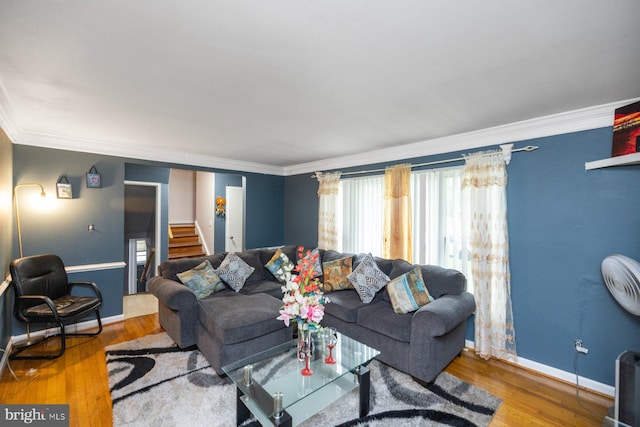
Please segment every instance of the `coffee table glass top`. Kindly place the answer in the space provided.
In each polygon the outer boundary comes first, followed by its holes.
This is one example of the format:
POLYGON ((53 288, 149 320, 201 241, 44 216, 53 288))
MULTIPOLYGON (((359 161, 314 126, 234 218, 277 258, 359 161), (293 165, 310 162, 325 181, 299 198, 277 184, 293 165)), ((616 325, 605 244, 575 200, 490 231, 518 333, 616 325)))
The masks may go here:
POLYGON ((298 359, 296 339, 228 365, 222 368, 243 395, 242 399, 245 404, 258 419, 268 420, 273 417, 280 405, 275 398, 281 399, 281 408, 292 416, 295 424, 299 423, 324 407, 337 400, 358 386, 357 378, 351 373, 377 356, 381 352, 338 332, 338 340, 331 353, 336 364, 329 364, 325 362, 329 355, 329 350, 321 334, 313 334, 314 350, 308 365, 314 373, 310 376, 302 376, 301 371, 305 366, 305 362, 298 359))

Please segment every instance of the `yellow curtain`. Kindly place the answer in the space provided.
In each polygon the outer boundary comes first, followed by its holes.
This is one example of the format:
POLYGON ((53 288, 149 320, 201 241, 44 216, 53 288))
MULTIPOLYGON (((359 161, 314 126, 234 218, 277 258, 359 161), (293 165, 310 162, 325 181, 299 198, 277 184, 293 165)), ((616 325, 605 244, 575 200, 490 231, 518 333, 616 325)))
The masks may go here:
POLYGON ((319 183, 317 194, 319 198, 318 229, 318 248, 329 250, 338 250, 338 225, 336 222, 336 209, 341 172, 329 173, 325 173, 315 172, 319 183))
POLYGON ((384 220, 383 251, 382 257, 390 259, 400 258, 412 263, 412 222, 410 192, 411 164, 401 164, 385 168, 384 220))

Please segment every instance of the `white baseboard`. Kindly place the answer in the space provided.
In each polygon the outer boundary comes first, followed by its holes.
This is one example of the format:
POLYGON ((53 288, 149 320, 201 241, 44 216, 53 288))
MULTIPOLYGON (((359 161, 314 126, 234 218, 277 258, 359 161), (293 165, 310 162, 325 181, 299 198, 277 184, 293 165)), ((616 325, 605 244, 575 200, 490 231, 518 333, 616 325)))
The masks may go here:
MULTIPOLYGON (((576 385, 576 377, 575 373, 569 372, 533 361, 522 357, 517 357, 516 362, 509 362, 522 367, 571 384, 576 385)), ((611 397, 615 397, 615 387, 580 376, 578 376, 579 386, 611 397)), ((466 339, 465 344, 466 348, 475 349, 474 342, 466 339)))
MULTIPOLYGON (((74 333, 97 327, 98 323, 96 319, 75 324, 67 325, 65 329, 67 333, 74 333)), ((56 334, 59 329, 54 327, 52 328, 44 329, 32 332, 31 335, 32 338, 37 338, 45 336, 47 334, 56 334)), ((105 318, 101 318, 103 326, 125 320, 124 319, 124 314, 119 314, 121 315, 112 316, 105 318)), ((12 336, 11 339, 15 344, 19 344, 27 340, 27 333, 24 334, 12 336)))

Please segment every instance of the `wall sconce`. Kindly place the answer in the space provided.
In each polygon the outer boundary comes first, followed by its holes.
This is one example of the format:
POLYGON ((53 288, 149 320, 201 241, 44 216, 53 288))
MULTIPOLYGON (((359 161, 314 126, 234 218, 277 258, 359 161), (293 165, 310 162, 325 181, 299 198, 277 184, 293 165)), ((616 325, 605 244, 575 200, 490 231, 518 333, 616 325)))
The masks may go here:
POLYGON ((31 187, 39 187, 41 192, 40 191, 40 196, 44 198, 46 194, 42 185, 35 183, 29 183, 25 184, 17 184, 14 188, 14 203, 16 211, 16 219, 18 235, 19 245, 19 249, 20 257, 23 257, 22 239, 21 232, 21 225, 19 213, 18 192, 18 188, 31 187))
POLYGON ((225 215, 225 211, 226 199, 220 196, 217 196, 215 200, 216 205, 215 214, 218 216, 222 217, 225 215))

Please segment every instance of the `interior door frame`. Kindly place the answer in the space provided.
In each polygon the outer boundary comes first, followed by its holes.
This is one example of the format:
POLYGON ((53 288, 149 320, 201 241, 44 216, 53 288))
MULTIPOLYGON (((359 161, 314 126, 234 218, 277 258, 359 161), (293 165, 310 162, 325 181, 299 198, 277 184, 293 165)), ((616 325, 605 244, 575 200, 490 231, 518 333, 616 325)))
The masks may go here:
MULTIPOLYGON (((234 189, 231 191, 240 191, 241 195, 240 199, 242 203, 242 205, 239 213, 235 211, 235 215, 240 215, 240 226, 242 234, 241 241, 239 242, 240 246, 239 250, 244 252, 245 248, 245 235, 246 229, 245 225, 246 199, 246 193, 244 177, 243 178, 241 187, 227 185, 226 188, 227 208, 229 208, 229 188, 234 189)), ((226 215, 225 228, 225 251, 229 252, 228 243, 229 235, 230 211, 233 215, 233 210, 227 209, 226 215)))
MULTIPOLYGON (((153 272, 157 272, 160 264, 160 259, 161 230, 162 220, 161 187, 160 183, 153 182, 139 181, 125 180, 124 182, 125 186, 129 185, 146 186, 155 187, 156 191, 155 210, 155 230, 156 240, 155 245, 156 249, 154 258, 153 259, 153 272)), ((127 278, 131 278, 131 267, 127 263, 127 278)), ((127 282, 127 287, 130 285, 127 282)))

